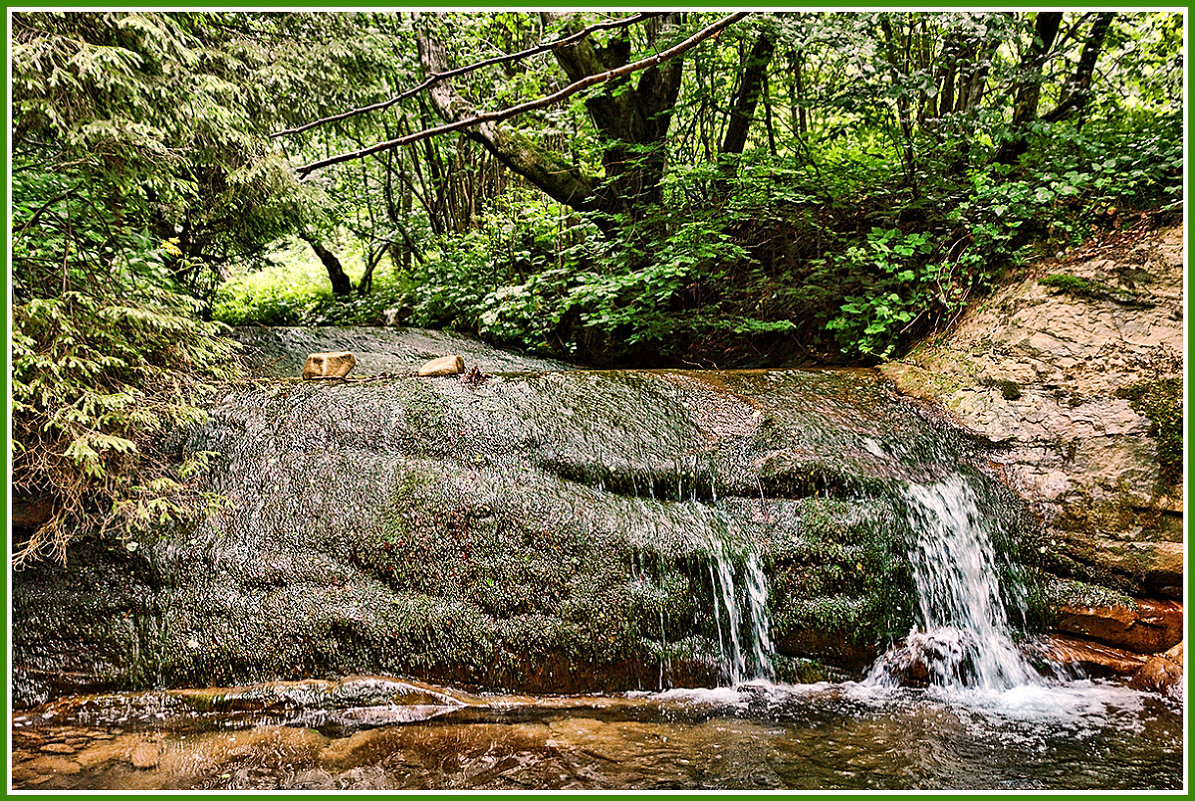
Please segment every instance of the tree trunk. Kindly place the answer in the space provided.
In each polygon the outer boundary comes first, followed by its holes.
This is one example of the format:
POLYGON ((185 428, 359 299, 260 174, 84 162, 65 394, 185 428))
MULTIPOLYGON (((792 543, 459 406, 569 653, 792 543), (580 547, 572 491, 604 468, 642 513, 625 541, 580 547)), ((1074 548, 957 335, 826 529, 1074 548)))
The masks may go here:
POLYGON ((351 295, 353 287, 350 279, 344 271, 339 259, 313 236, 305 233, 300 235, 312 248, 323 264, 328 273, 334 296, 343 297, 351 295))
MULTIPOLYGON (((529 138, 501 123, 484 123, 463 132, 492 153, 499 161, 559 202, 581 211, 597 209, 595 183, 562 158, 541 148, 529 138)), ((438 114, 448 121, 457 121, 474 115, 474 107, 456 93, 450 82, 442 81, 429 88, 429 95, 438 114)), ((443 45, 427 31, 417 31, 416 35, 420 59, 426 73, 430 75, 448 71, 449 66, 443 45)))
POLYGON ((776 29, 766 24, 759 34, 743 66, 739 89, 732 105, 728 127, 721 148, 723 154, 742 154, 746 143, 750 125, 754 116, 769 65, 773 55, 776 41, 776 29))
POLYGON ((1042 118, 1047 121, 1055 122, 1077 116, 1077 124, 1081 126, 1086 108, 1091 95, 1091 84, 1096 63, 1102 50, 1107 33, 1116 15, 1115 12, 1102 12, 1097 15, 1091 26, 1073 77, 1069 83, 1064 96, 1057 106, 1042 118))
MULTIPOLYGON (((915 200, 919 195, 916 177, 916 157, 913 138, 913 126, 911 102, 907 92, 902 89, 895 98, 896 114, 900 135, 899 145, 906 174, 906 184, 912 192, 915 200)), ((901 43, 888 15, 880 15, 880 24, 884 37, 884 52, 888 63, 893 87, 900 89, 905 76, 910 70, 911 66, 909 61, 913 23, 909 21, 909 31, 904 38, 903 53, 901 43)))
MULTIPOLYGON (((637 76, 625 75, 608 79, 600 90, 584 101, 596 128, 609 143, 603 153, 604 180, 586 175, 570 161, 502 122, 484 122, 465 131, 466 135, 480 143, 503 164, 555 199, 577 211, 602 211, 612 215, 626 215, 632 220, 641 218, 647 208, 661 199, 660 187, 665 165, 665 139, 679 90, 683 68, 679 55, 641 70, 637 76)), ((573 83, 630 64, 630 35, 622 29, 612 34, 604 47, 586 39, 552 50, 557 60, 573 83)), ((452 123, 475 115, 474 108, 445 81, 432 85, 428 91, 438 114, 452 123)), ((424 29, 416 32, 421 62, 428 75, 448 71, 447 57, 442 44, 424 29)), ((654 40, 664 28, 678 22, 679 14, 668 14, 648 20, 648 40, 654 40)))
MULTIPOLYGON (((641 71, 636 83, 630 75, 607 82, 602 90, 586 98, 585 104, 596 127, 611 144, 604 150, 602 162, 606 179, 596 191, 597 207, 609 213, 624 213, 637 220, 646 207, 661 201, 660 187, 665 165, 665 139, 679 91, 683 70, 683 58, 678 57, 641 71)), ((554 51, 555 58, 572 82, 626 65, 631 59, 630 33, 624 29, 612 34, 604 47, 588 38, 554 51)), ((654 42, 662 32, 680 23, 680 14, 668 14, 649 21, 647 30, 649 42, 654 42)))
POLYGON ((1027 126, 1036 119, 1041 90, 1043 67, 1057 35, 1063 12, 1038 12, 1035 22, 1033 40, 1022 59, 1020 84, 1014 105, 1013 117, 1009 129, 1009 138, 1001 147, 994 160, 1001 164, 1012 164, 1028 149, 1027 126))
POLYGON ((363 275, 358 284, 357 293, 359 297, 363 297, 371 291, 372 287, 372 277, 376 268, 386 254, 388 247, 386 242, 382 242, 377 245, 375 249, 371 247, 367 252, 367 261, 366 268, 363 275))

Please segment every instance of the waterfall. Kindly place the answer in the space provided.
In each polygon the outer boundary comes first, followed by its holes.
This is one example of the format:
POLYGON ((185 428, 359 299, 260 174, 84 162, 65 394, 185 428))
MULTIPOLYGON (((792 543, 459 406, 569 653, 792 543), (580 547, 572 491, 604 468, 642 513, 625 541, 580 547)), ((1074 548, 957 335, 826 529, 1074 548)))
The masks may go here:
POLYGON ((767 599, 766 581, 758 554, 751 551, 737 560, 723 542, 712 542, 710 550, 709 575, 713 594, 714 622, 718 635, 723 677, 732 687, 750 679, 773 679, 772 656, 773 652, 766 609, 767 599))
POLYGON ((906 491, 909 521, 917 537, 910 554, 918 606, 918 620, 903 646, 891 650, 876 662, 865 682, 885 686, 907 683, 921 683, 948 688, 970 687, 987 690, 1002 690, 1043 680, 1025 661, 1012 640, 1006 616, 1007 600, 998 582, 997 559, 986 525, 990 516, 981 512, 974 492, 957 474, 932 485, 911 484, 906 491))

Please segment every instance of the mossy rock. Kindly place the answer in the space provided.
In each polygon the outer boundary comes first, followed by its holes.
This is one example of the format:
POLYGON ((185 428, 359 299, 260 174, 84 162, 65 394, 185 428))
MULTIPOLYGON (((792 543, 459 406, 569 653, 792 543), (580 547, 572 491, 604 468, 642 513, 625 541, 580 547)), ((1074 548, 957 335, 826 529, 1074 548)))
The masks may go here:
POLYGON ((1177 485, 1182 476, 1183 434, 1182 430, 1183 416, 1183 386, 1181 377, 1139 381, 1117 390, 1117 397, 1127 399, 1134 410, 1148 418, 1151 423, 1150 433, 1157 442, 1157 454, 1161 481, 1170 485, 1177 485))

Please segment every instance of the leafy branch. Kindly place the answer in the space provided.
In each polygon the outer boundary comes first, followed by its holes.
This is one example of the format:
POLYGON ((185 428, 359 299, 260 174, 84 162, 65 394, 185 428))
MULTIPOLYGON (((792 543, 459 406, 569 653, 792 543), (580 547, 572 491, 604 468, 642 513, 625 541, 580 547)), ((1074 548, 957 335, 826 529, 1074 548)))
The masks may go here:
POLYGON ((407 98, 414 96, 437 83, 487 67, 519 60, 578 42, 594 32, 625 27, 644 21, 653 17, 662 16, 664 12, 644 12, 631 17, 594 24, 567 36, 514 53, 495 57, 431 75, 421 83, 387 100, 326 117, 304 124, 270 134, 274 138, 300 133, 318 126, 338 121, 369 112, 387 109, 407 98))
POLYGON ((658 65, 681 54, 747 16, 750 12, 737 12, 721 19, 673 47, 632 63, 578 80, 551 94, 538 99, 504 109, 479 114, 465 119, 454 121, 406 135, 362 149, 343 153, 302 166, 297 171, 300 177, 305 177, 316 170, 328 166, 366 157, 373 154, 401 147, 442 134, 488 123, 501 122, 529 111, 554 105, 582 90, 658 65))

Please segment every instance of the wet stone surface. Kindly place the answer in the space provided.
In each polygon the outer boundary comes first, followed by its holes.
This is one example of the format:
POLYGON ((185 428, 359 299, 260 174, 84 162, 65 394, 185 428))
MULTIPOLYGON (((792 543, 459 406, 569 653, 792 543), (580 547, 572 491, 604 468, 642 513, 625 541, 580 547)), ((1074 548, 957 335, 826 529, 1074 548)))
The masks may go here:
MULTIPOLYGON (((208 488, 227 502, 219 514, 196 530, 155 532, 132 551, 115 541, 79 540, 66 568, 44 563, 18 574, 14 591, 14 691, 20 704, 37 704, 64 693, 158 686, 199 686, 377 672, 488 690, 576 693, 714 685, 734 675, 726 654, 732 635, 718 608, 746 608, 756 566, 763 577, 777 679, 805 681, 862 674, 879 652, 911 628, 913 583, 906 556, 914 540, 905 488, 959 475, 989 517, 1005 583, 1034 580, 1020 557, 1037 553, 1034 524, 1011 491, 984 472, 986 454, 921 407, 895 397, 873 371, 598 371, 498 372, 501 362, 528 365, 498 351, 474 355, 491 379, 474 386, 449 378, 400 377, 354 383, 281 381, 230 390, 203 427, 178 435, 178 452, 215 452, 208 488)), ((283 339, 303 352, 333 347, 292 330, 283 339)))

